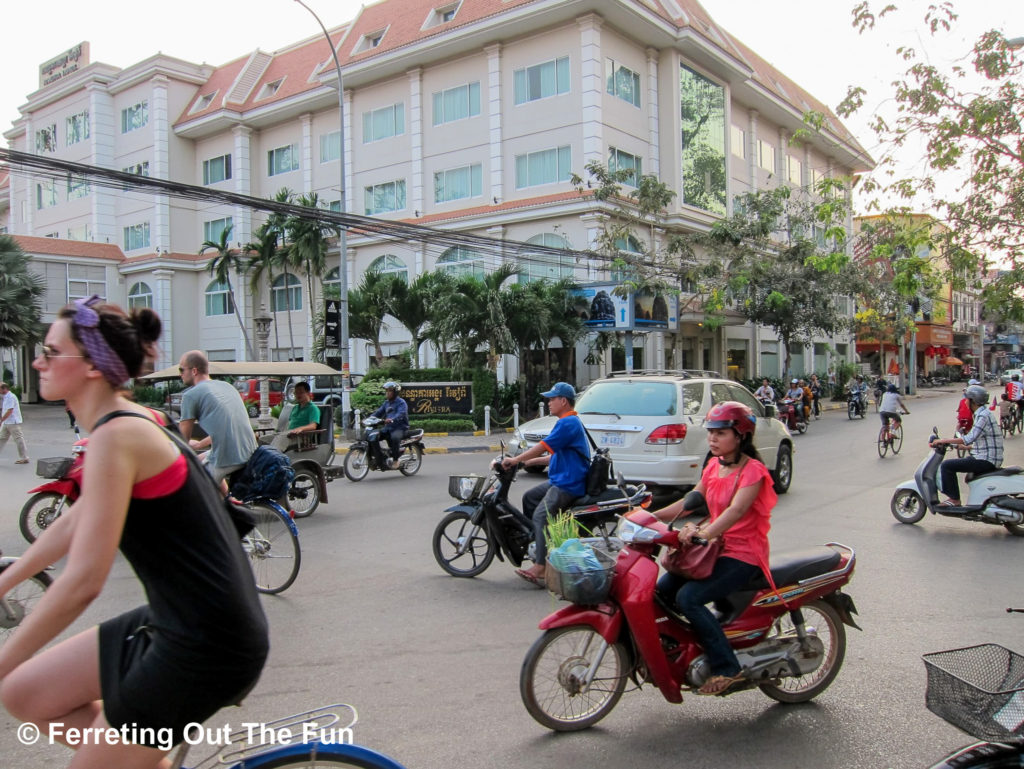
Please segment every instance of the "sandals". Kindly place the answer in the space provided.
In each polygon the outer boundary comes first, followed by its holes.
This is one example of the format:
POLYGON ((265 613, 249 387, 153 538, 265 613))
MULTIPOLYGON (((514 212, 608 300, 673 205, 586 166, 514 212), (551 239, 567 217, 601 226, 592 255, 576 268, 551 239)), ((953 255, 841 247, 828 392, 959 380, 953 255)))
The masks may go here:
POLYGON ((526 570, 520 569, 516 569, 515 574, 524 580, 532 584, 536 587, 543 589, 546 588, 546 583, 543 577, 536 576, 526 570))
POLYGON ((730 676, 714 675, 707 679, 700 688, 697 693, 701 695, 724 695, 737 683, 744 680, 745 678, 742 672, 734 676, 730 676))

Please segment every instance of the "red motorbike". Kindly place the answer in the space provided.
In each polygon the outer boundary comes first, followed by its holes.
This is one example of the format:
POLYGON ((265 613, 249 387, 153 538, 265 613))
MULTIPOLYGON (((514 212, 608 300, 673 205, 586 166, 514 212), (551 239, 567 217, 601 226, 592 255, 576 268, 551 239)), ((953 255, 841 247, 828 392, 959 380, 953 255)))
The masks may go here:
POLYGON ((19 524, 22 535, 30 543, 34 542, 44 529, 57 519, 66 508, 77 500, 80 495, 86 448, 88 437, 74 442, 72 449, 72 457, 60 457, 37 460, 37 475, 50 480, 27 491, 33 495, 23 506, 19 519, 19 524))
MULTIPOLYGON (((643 510, 633 510, 621 519, 617 535, 624 543, 617 555, 607 597, 596 605, 569 605, 553 613, 539 624, 544 632, 528 651, 521 668, 520 691, 525 707, 537 722, 555 731, 576 731, 592 726, 613 710, 630 679, 638 686, 652 682, 669 702, 682 703, 683 690, 697 691, 711 675, 706 658, 688 622, 655 592, 659 569, 656 556, 661 546, 678 547, 678 532, 643 510)), ((854 601, 840 589, 850 581, 855 565, 855 551, 837 542, 811 549, 773 555, 770 566, 777 591, 762 576, 715 606, 725 633, 736 653, 745 679, 727 690, 727 694, 757 687, 776 702, 791 703, 808 701, 829 687, 842 665, 846 647, 845 624, 856 628, 854 601)), ((696 501, 687 501, 686 509, 697 509, 696 501)))
POLYGON ((802 434, 807 431, 808 423, 807 418, 802 400, 784 398, 778 402, 778 419, 784 423, 791 433, 796 432, 802 434))

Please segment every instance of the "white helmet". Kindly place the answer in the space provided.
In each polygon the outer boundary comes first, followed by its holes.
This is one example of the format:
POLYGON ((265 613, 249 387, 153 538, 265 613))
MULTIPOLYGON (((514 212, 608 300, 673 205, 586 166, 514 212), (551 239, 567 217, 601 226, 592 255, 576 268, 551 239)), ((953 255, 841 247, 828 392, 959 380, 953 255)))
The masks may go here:
POLYGON ((390 381, 385 382, 383 386, 384 390, 392 389, 397 392, 401 391, 401 385, 397 383, 392 380, 388 380, 390 381))
POLYGON ((970 401, 976 404, 981 405, 987 403, 988 399, 988 392, 984 387, 977 385, 971 385, 964 392, 965 397, 970 401))

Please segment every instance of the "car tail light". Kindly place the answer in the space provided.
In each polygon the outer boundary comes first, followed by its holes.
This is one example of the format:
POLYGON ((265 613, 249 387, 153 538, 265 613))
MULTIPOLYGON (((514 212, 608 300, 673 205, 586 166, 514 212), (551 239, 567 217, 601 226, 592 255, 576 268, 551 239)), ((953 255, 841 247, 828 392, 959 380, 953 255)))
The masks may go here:
POLYGON ((687 428, 685 424, 669 424, 658 427, 650 433, 645 442, 646 444, 663 445, 679 444, 685 439, 687 428))

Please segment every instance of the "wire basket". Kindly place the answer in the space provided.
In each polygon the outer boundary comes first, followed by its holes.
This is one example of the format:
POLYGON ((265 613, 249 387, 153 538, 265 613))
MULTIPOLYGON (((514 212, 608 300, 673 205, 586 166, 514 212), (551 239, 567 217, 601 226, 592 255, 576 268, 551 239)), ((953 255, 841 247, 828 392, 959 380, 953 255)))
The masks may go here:
POLYGON ((461 501, 467 501, 476 498, 480 493, 486 480, 484 476, 473 475, 455 475, 449 476, 449 483, 448 492, 450 496, 461 501))
POLYGON ((592 605, 602 603, 607 599, 612 583, 616 557, 602 549, 591 546, 592 551, 601 565, 599 569, 567 571, 560 570, 548 557, 545 572, 545 580, 547 588, 560 599, 582 605, 592 605))
POLYGON ((37 460, 36 474, 41 477, 51 479, 58 479, 63 477, 70 469, 74 461, 74 457, 56 457, 54 458, 44 458, 37 460))
POLYGON ((928 675, 926 697, 927 708, 951 724, 978 739, 996 742, 1019 741, 1024 734, 1024 657, 995 643, 974 646, 923 655, 928 675))

